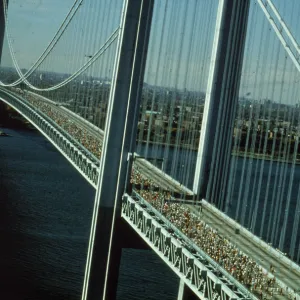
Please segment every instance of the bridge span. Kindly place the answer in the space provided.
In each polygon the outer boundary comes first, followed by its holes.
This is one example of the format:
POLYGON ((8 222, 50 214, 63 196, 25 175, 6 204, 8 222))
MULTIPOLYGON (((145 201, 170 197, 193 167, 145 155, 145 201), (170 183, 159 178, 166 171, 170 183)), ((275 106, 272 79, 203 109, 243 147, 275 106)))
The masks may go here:
MULTIPOLYGON (((92 17, 93 5, 82 5, 84 0, 76 0, 45 50, 27 71, 22 70, 16 58, 15 40, 10 33, 8 1, 2 0, 0 21, 5 29, 8 49, 14 68, 7 76, 12 83, 1 82, 0 99, 17 111, 36 127, 96 190, 82 294, 82 300, 115 299, 119 264, 121 259, 123 226, 125 220, 139 239, 144 241, 180 278, 178 300, 199 298, 204 300, 255 299, 300 299, 299 288, 300 269, 298 265, 251 233, 210 204, 223 208, 233 197, 235 184, 240 184, 235 218, 246 226, 260 225, 260 234, 267 230, 268 239, 282 250, 289 241, 289 253, 293 259, 300 259, 299 238, 300 210, 299 177, 295 176, 295 166, 299 158, 299 138, 300 110, 295 95, 299 95, 299 46, 289 25, 296 21, 284 20, 271 0, 243 1, 228 0, 210 1, 190 1, 156 1, 124 0, 121 10, 121 2, 97 7, 103 16, 92 17), (147 143, 173 145, 178 149, 184 144, 198 148, 196 163, 189 157, 189 168, 195 167, 192 191, 135 153, 137 132, 147 143), (105 123, 104 132, 62 105, 66 98, 86 114, 91 109, 93 120, 99 113, 105 123), (60 88, 56 103, 27 90, 22 97, 16 93, 15 86, 42 92, 52 92, 60 88), (78 26, 72 21, 78 10, 85 11, 87 22, 78 26), (245 153, 241 174, 231 152, 245 153), (251 155, 263 158, 261 166, 250 163, 246 167, 246 158, 251 155), (62 47, 62 55, 57 44, 66 31, 73 34, 62 47), (52 75, 52 57, 43 64, 53 50, 58 51, 54 59, 57 70, 52 75), (63 68, 73 73, 61 75, 62 56, 70 60, 63 68), (264 163, 269 156, 271 160, 268 176, 264 176, 264 163), (84 42, 78 36, 78 28, 89 28, 90 32, 83 32, 84 42), (94 31, 103 33, 98 40, 90 42, 94 31), (269 208, 271 212, 267 228, 263 227, 269 208), (295 198, 291 193, 296 187, 299 193, 295 198), (106 106, 105 116, 101 115, 101 106, 106 106), (287 234, 292 226, 292 236, 290 242, 287 234), (257 221, 263 208, 261 225, 257 221), (252 203, 243 207, 243 199, 252 203), (258 189, 257 193, 250 192, 252 186, 258 189), (287 173, 287 165, 291 162, 291 171, 287 173), (141 116, 143 126, 137 128, 141 116), (273 162, 281 162, 273 170, 273 162), (102 18, 102 28, 97 27, 102 18), (142 105, 142 97, 148 98, 142 105), (199 17, 201 10, 206 15, 199 17), (264 183, 268 187, 262 192, 264 183), (92 25, 92 18, 98 25, 92 25), (66 28, 72 22, 73 28, 66 28), (95 54, 89 54, 93 47, 95 54)), ((177 171, 178 152, 172 162, 172 169, 177 171)), ((190 174, 184 174, 187 182, 190 174)))
MULTIPOLYGON (((255 299, 255 297, 237 281, 224 270, 224 277, 219 278, 220 274, 216 263, 211 264, 206 258, 200 257, 204 263, 194 264, 198 259, 179 241, 180 237, 176 234, 172 235, 166 231, 169 224, 162 230, 163 227, 160 220, 154 217, 153 209, 149 210, 149 203, 147 211, 144 201, 140 207, 140 205, 126 194, 123 201, 122 215, 127 222, 136 230, 141 228, 139 218, 144 218, 144 227, 145 233, 140 235, 155 252, 163 253, 164 260, 183 280, 195 293, 200 299, 255 299), (165 247, 157 249, 157 234, 161 235, 161 241, 165 238, 165 247), (136 218, 132 218, 132 212, 138 210, 136 218), (228 276, 233 282, 229 281, 228 276), (190 267, 194 270, 192 273, 190 267)), ((10 92, 1 90, 1 100, 16 110, 35 126, 68 160, 84 177, 96 189, 98 172, 97 165, 98 161, 87 152, 79 143, 47 116, 31 105, 27 102, 10 92)), ((166 222, 162 221, 163 225, 166 222)))
MULTIPOLYGON (((220 266, 158 211, 141 196, 138 190, 134 190, 132 196, 126 194, 123 199, 122 210, 122 216, 140 236, 172 269, 199 298, 212 298, 221 296, 221 299, 256 299, 253 294, 236 280, 233 276, 220 266)), ((277 283, 272 292, 272 299, 285 299, 288 294, 293 295, 298 299, 297 291, 300 273, 298 266, 278 251, 270 251, 267 244, 262 241, 257 241, 257 238, 204 200, 200 204, 195 206, 183 201, 180 204, 185 206, 208 226, 217 232, 221 237, 226 239, 262 267, 266 277, 275 278, 277 283), (270 265, 274 266, 275 272, 270 272, 270 265)), ((19 95, 5 90, 1 90, 1 100, 11 106, 19 112, 41 131, 52 143, 96 189, 99 161, 97 157, 87 150, 73 137, 59 126, 48 116, 19 95)), ((190 195, 193 200, 193 193, 144 159, 138 159, 134 161, 134 166, 147 178, 154 182, 158 187, 176 194, 190 195)), ((86 129, 89 134, 102 143, 102 132, 76 114, 64 108, 41 98, 40 101, 46 101, 53 110, 65 115, 77 125, 86 129)), ((166 202, 172 203, 172 198, 166 202)))

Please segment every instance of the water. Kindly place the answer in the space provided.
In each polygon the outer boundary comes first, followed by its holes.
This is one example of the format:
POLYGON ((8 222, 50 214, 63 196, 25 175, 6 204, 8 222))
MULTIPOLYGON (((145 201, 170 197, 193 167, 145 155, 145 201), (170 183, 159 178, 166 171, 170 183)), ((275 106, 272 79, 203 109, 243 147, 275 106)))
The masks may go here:
MULTIPOLYGON (((268 242, 271 242, 275 247, 279 247, 285 252, 291 255, 294 260, 298 262, 298 246, 300 243, 300 232, 299 228, 294 228, 294 221, 296 214, 300 213, 297 209, 297 204, 299 196, 300 176, 300 164, 295 165, 278 162, 272 162, 267 160, 246 158, 233 156, 231 162, 231 167, 234 171, 229 179, 226 203, 227 201, 226 213, 231 217, 239 222, 244 226, 268 242), (287 227, 285 236, 283 233, 284 219, 287 214, 287 227), (293 234, 295 237, 295 246, 293 249, 292 238, 293 234), (282 239, 283 248, 280 247, 280 240, 282 239), (263 213, 265 208, 265 216, 263 213)), ((154 146, 150 145, 147 150, 145 144, 139 144, 137 150, 140 155, 152 158, 158 157, 164 159, 163 166, 165 172, 191 189, 193 186, 195 167, 197 158, 197 152, 184 149, 177 150, 171 146, 166 152, 167 148, 154 146)))
MULTIPOLYGON (((93 201, 95 191, 53 146, 36 131, 4 129, 12 137, 0 137, 0 234, 1 240, 0 261, 1 273, 0 277, 1 299, 25 300, 80 299, 92 212, 93 201)), ((127 249, 123 251, 118 290, 118 299, 176 299, 178 284, 178 279, 172 271, 151 251, 127 249)))
POLYGON ((231 189, 227 194, 227 212, 229 216, 235 219, 257 235, 262 237, 266 241, 287 254, 295 262, 299 263, 300 228, 294 222, 299 214, 299 201, 300 165, 295 165, 278 162, 273 162, 265 160, 235 157, 233 158, 231 167, 236 166, 234 180, 230 183, 231 189), (245 169, 242 167, 245 161, 245 169))

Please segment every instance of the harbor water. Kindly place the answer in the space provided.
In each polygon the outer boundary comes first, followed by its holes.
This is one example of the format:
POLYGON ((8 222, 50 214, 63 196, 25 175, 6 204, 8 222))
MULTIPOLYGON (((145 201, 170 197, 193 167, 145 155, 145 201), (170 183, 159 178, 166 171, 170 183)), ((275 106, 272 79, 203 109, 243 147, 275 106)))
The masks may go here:
MULTIPOLYGON (((1 273, 0 277, 1 299, 16 300, 81 299, 81 294, 95 191, 53 146, 41 135, 36 130, 4 128, 0 128, 11 137, 0 137, 0 236, 1 240, 0 261, 1 273)), ((178 288, 178 278, 160 259, 153 251, 127 249, 123 251, 118 288, 118 299, 176 299, 178 288)))

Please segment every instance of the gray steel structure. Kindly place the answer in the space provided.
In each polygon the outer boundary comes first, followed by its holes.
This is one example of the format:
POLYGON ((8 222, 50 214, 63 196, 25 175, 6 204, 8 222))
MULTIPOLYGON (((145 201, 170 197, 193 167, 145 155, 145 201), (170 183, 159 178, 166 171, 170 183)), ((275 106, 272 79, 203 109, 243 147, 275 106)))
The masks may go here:
POLYGON ((219 4, 212 53, 204 110, 196 167, 193 191, 200 198, 208 198, 210 202, 217 203, 219 208, 224 205, 226 185, 223 185, 223 179, 228 177, 230 162, 233 127, 239 88, 248 18, 249 8, 250 3, 249 0, 242 1, 226 0, 220 0, 219 4))
POLYGON ((122 248, 121 239, 122 234, 121 219, 121 199, 126 187, 126 179, 130 177, 131 169, 128 160, 133 151, 136 129, 138 118, 145 63, 148 46, 153 7, 153 1, 143 0, 125 0, 123 9, 113 77, 107 112, 98 183, 94 208, 84 284, 82 296, 82 300, 105 299, 116 299, 116 284, 118 280, 118 274, 122 248))
MULTIPOLYGON (((4 12, 3 1, 0 1, 0 65, 1 63, 2 57, 3 43, 5 31, 5 23, 4 12)), ((9 0, 6 0, 8 6, 9 3, 9 0)))
MULTIPOLYGON (((96 175, 97 162, 88 159, 85 152, 80 150, 80 146, 73 143, 68 142, 67 134, 61 134, 55 127, 55 123, 49 126, 45 120, 49 121, 46 116, 40 117, 30 105, 22 104, 13 96, 13 105, 18 111, 27 110, 31 119, 47 132, 46 137, 52 139, 64 155, 69 157, 78 170, 94 185, 96 180, 98 180, 90 240, 82 298, 90 300, 101 298, 106 299, 114 299, 116 295, 116 286, 122 246, 119 237, 121 233, 120 223, 121 213, 121 199, 126 189, 134 151, 136 131, 139 110, 140 96, 149 37, 153 6, 153 1, 125 0, 124 4, 115 64, 115 68, 108 109, 99 175, 96 175), (119 122, 113 122, 117 117, 119 122)), ((254 296, 245 296, 245 291, 237 294, 231 290, 233 285, 226 281, 220 281, 217 276, 208 274, 205 266, 194 264, 195 258, 185 249, 174 239, 163 235, 161 241, 165 240, 165 248, 159 248, 168 259, 168 263, 181 277, 181 286, 187 285, 199 298, 220 299, 249 299, 254 296)), ((232 13, 232 1, 220 1, 219 17, 222 21, 232 13)), ((132 204, 125 211, 123 203, 123 216, 126 220, 132 204)), ((156 241, 150 239, 150 246, 156 250, 156 241)), ((155 229, 154 233, 158 232, 162 235, 164 231, 152 225, 155 229)), ((136 229, 136 217, 131 224, 136 229)), ((148 213, 142 214, 137 214, 145 219, 148 213)), ((181 297, 184 298, 184 287, 181 291, 181 297)), ((151 217, 146 224, 152 223, 151 217)), ((245 289, 236 282, 239 288, 245 289)), ((140 232, 142 238, 144 233, 140 232)))
MULTIPOLYGON (((170 267, 181 279, 179 299, 184 299, 187 292, 191 290, 199 299, 257 299, 249 291, 195 245, 172 224, 133 191, 133 197, 126 193, 133 158, 140 97, 152 15, 153 1, 125 0, 113 81, 103 144, 101 162, 47 116, 12 93, 5 91, 0 92, 1 100, 12 107, 25 117, 45 135, 52 143, 97 190, 83 293, 82 299, 115 299, 116 287, 122 245, 120 239, 122 233, 121 218, 127 221, 135 231, 170 267), (117 118, 119 122, 112 122, 117 118)), ((206 196, 221 206, 225 187, 221 184, 212 190, 213 182, 223 182, 229 165, 232 130, 238 91, 249 5, 249 1, 220 0, 219 5, 213 52, 208 85, 208 95, 206 101, 194 187, 194 191, 199 197, 206 196), (218 162, 217 167, 211 164, 218 162), (212 121, 216 117, 219 121, 212 121)))
MULTIPOLYGON (((126 193, 120 203, 120 215, 138 234, 168 265, 180 278, 186 287, 185 292, 193 291, 194 296, 201 299, 258 299, 253 295, 227 272, 202 251, 173 225, 146 202, 133 191, 135 196, 133 198, 126 193)), ((95 157, 51 119, 36 108, 13 93, 4 90, 0 90, 0 101, 2 101, 17 111, 36 127, 67 159, 84 177, 96 190, 99 176, 99 160, 95 157)))
MULTIPOLYGON (((249 292, 222 268, 218 265, 179 231, 176 227, 156 211, 144 200, 136 194, 133 198, 126 194, 123 196, 122 216, 159 256, 180 278, 182 283, 192 290, 199 299, 257 299, 254 295, 249 292)), ((183 299, 185 295, 179 295, 183 299)))
MULTIPOLYGON (((97 179, 99 175, 99 160, 59 126, 53 120, 19 96, 1 89, 0 94, 0 100, 12 107, 21 114, 37 128, 67 159, 96 190, 97 187, 97 179)), ((236 222, 225 215, 213 206, 202 200, 202 203, 205 207, 205 211, 201 218, 208 224, 214 219, 212 226, 221 233, 225 229, 224 237, 238 229, 240 230, 240 235, 236 236, 233 242, 238 244, 247 255, 248 249, 257 249, 256 254, 259 254, 254 259, 258 262, 264 261, 261 266, 268 269, 267 261, 274 261, 278 262, 278 268, 285 269, 284 272, 276 273, 276 281, 284 290, 288 288, 291 292, 297 285, 297 275, 300 271, 298 266, 287 258, 252 234, 236 222), (251 247, 247 245, 247 251, 243 248, 247 243, 251 243, 251 247), (216 225, 219 224, 222 228, 216 225)), ((213 278, 223 277, 222 282, 230 288, 230 290, 236 294, 252 297, 245 288, 221 267, 217 264, 169 221, 165 218, 145 200, 133 191, 133 197, 129 197, 129 202, 138 204, 136 207, 131 203, 131 216, 136 209, 141 210, 148 216, 165 229, 180 245, 180 247, 195 257, 196 261, 200 257, 200 261, 217 276, 213 278)), ((126 217, 127 207, 125 211, 126 201, 125 197, 123 201, 122 218, 139 234, 134 237, 131 233, 127 233, 123 222, 122 233, 126 237, 130 236, 130 246, 126 242, 123 247, 135 247, 140 245, 138 236, 142 238, 155 252, 160 251, 146 237, 137 226, 142 221, 132 218, 126 217)), ((182 291, 181 299, 185 299, 191 292, 195 295, 194 279, 189 282, 185 275, 176 270, 176 274, 181 278, 181 282, 178 297, 182 291)), ((53 104, 52 108, 66 115, 75 123, 79 126, 82 126, 82 118, 63 108, 53 104)), ((90 125, 85 127, 89 133, 96 137, 99 133, 90 122, 90 125)), ((148 168, 148 162, 144 160, 139 160, 139 167, 148 168)), ((160 170, 152 166, 153 176, 160 176, 160 170)), ((172 262, 161 256, 160 252, 160 257, 172 268, 172 262)), ((170 180, 168 187, 170 188, 175 184, 170 180)), ((165 177, 163 184, 167 185, 167 181, 165 177)), ((213 288, 215 282, 214 281, 210 284, 213 288)), ((200 292, 195 294, 201 298, 200 292)), ((296 299, 300 298, 295 292, 296 299)), ((248 255, 252 258, 251 252, 248 255)), ((151 226, 151 230, 156 227, 151 226)), ((222 289, 229 292, 226 288, 222 289)))

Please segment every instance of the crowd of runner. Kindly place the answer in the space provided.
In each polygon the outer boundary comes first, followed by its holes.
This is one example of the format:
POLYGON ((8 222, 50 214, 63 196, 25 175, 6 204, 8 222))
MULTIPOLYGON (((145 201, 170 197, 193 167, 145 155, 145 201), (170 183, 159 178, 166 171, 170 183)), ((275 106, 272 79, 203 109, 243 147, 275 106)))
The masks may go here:
POLYGON ((29 102, 51 118, 62 128, 78 141, 83 146, 97 157, 100 158, 101 154, 101 146, 99 140, 94 137, 85 130, 76 125, 73 121, 68 118, 58 109, 54 106, 49 104, 46 102, 39 99, 38 97, 31 94, 26 94, 26 98, 29 102))
MULTIPOLYGON (((278 287, 275 278, 271 276, 253 260, 242 252, 227 239, 218 234, 218 232, 204 222, 201 217, 201 213, 196 214, 190 210, 187 206, 171 202, 171 192, 159 191, 158 186, 153 179, 148 179, 136 165, 132 172, 131 180, 132 186, 139 186, 138 192, 142 198, 149 202, 155 209, 159 211, 198 246, 234 277, 262 299, 272 299, 274 294, 285 294, 288 298, 293 299, 290 294, 278 287)), ((46 102, 39 99, 38 96, 27 94, 26 99, 32 104, 52 119, 87 149, 99 158, 101 154, 100 141, 92 136, 85 130, 77 126, 73 121, 69 119, 54 106, 46 102)), ((271 266, 269 272, 273 273, 277 271, 271 266)))
POLYGON ((261 267, 252 259, 241 251, 226 238, 222 237, 219 233, 201 219, 201 208, 198 214, 193 213, 187 206, 172 202, 170 192, 156 190, 158 186, 154 180, 147 178, 139 168, 135 164, 135 168, 132 171, 131 183, 135 186, 139 186, 137 190, 141 197, 147 201, 157 210, 164 215, 167 219, 187 236, 200 248, 204 251, 234 277, 262 299, 272 299, 274 295, 282 295, 283 298, 293 299, 291 291, 284 290, 277 285, 275 277, 267 273, 276 273, 275 267, 271 266, 269 272, 261 267))
MULTIPOLYGON (((268 276, 268 272, 264 271, 256 262, 242 252, 227 239, 218 234, 218 232, 201 220, 201 213, 197 214, 193 213, 189 208, 181 204, 173 203, 169 200, 171 196, 170 193, 165 192, 153 191, 147 187, 147 190, 143 189, 139 191, 140 195, 151 204, 155 209, 159 211, 198 246, 234 277, 252 291, 259 295, 261 299, 272 299, 273 295, 287 292, 279 288, 273 276, 268 276)), ((145 178, 139 170, 134 169, 132 183, 137 182, 136 177, 143 182, 144 179, 147 185, 150 179, 145 178)))

